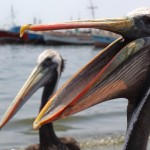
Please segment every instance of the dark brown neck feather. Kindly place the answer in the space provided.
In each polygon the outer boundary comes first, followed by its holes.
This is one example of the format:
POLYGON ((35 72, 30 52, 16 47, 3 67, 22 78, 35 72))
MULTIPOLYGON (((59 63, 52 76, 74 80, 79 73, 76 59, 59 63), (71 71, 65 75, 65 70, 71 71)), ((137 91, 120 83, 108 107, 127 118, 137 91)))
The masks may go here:
POLYGON ((135 63, 136 65, 134 66, 133 64, 132 74, 128 74, 130 77, 133 73, 134 76, 132 76, 127 84, 129 85, 129 87, 125 94, 125 96, 128 100, 127 115, 127 126, 128 126, 131 119, 133 113, 136 109, 140 103, 142 98, 140 100, 141 94, 142 94, 146 91, 145 90, 146 85, 148 85, 149 76, 150 64, 150 49, 147 47, 137 53, 132 57, 129 59, 133 61, 133 62, 137 62, 135 63))
MULTIPOLYGON (((53 124, 51 123, 50 123, 43 125, 39 130, 39 134, 40 146, 39 144, 40 150, 64 150, 62 149, 66 150, 65 145, 60 142, 55 133, 53 128, 53 124)), ((41 104, 40 109, 41 110, 47 102, 52 94, 53 94, 55 87, 57 83, 58 76, 56 76, 54 80, 50 83, 45 86, 43 92, 41 104)))
MULTIPOLYGON (((124 150, 146 150, 147 148, 148 140, 150 132, 150 98, 150 84, 148 83, 148 85, 143 88, 140 95, 139 96, 138 101, 140 101, 139 105, 137 107, 133 113, 133 114, 130 121, 128 128, 126 141, 125 143, 124 150), (139 112, 138 110, 141 106, 141 110, 139 112)), ((149 78, 147 79, 149 80, 149 78)))

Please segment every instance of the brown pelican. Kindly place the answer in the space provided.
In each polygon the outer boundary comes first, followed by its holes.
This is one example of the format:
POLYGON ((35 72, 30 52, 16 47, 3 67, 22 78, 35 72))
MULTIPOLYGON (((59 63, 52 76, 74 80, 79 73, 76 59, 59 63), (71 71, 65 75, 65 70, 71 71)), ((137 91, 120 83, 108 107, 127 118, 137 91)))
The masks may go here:
MULTIPOLYGON (((53 50, 46 50, 39 55, 36 67, 34 69, 24 85, 17 95, 14 100, 10 105, 4 116, 2 120, 1 119, 0 128, 1 128, 7 123, 9 119, 13 117, 15 114, 22 106, 40 87, 44 87, 41 103, 40 110, 41 110, 55 91, 60 77, 62 72, 64 68, 64 61, 58 52, 57 52, 53 50)), ((77 142, 73 139, 68 137, 68 138, 63 137, 59 139, 57 137, 53 129, 53 127, 52 123, 48 123, 40 128, 39 131, 39 139, 40 143, 39 145, 35 144, 28 147, 27 148, 26 150, 75 150, 79 150, 79 148, 77 142)))
POLYGON ((123 150, 146 150, 150 128, 150 81, 149 77, 150 73, 150 8, 140 8, 133 11, 126 16, 121 18, 113 19, 90 20, 76 21, 61 23, 57 24, 37 25, 26 25, 21 28, 21 35, 26 29, 34 31, 41 31, 61 29, 86 28, 94 28, 107 30, 122 35, 122 37, 118 39, 111 44, 102 51, 92 60, 86 65, 78 72, 66 83, 60 89, 48 102, 42 110, 36 119, 33 126, 37 128, 48 122, 56 120, 71 115, 88 108, 99 103, 109 100, 117 98, 124 98, 128 99, 127 114, 127 120, 128 124, 126 138, 123 150))

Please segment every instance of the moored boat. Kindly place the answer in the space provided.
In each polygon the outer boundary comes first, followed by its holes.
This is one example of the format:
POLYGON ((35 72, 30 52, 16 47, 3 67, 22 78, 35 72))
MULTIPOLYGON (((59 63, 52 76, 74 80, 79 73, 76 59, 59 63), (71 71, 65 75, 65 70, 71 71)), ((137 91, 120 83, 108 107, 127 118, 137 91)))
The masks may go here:
POLYGON ((95 47, 106 47, 107 46, 111 43, 117 38, 109 36, 93 35, 92 38, 94 42, 95 47))
POLYGON ((14 33, 7 30, 0 30, 0 44, 19 44, 24 42, 23 38, 27 37, 26 36, 25 34, 22 39, 21 37, 20 39, 19 33, 14 33))
POLYGON ((53 32, 54 31, 50 32, 43 33, 44 39, 46 43, 46 44, 59 45, 57 44, 62 45, 64 44, 68 45, 66 44, 81 45, 90 45, 94 44, 94 42, 92 38, 92 35, 88 33, 76 32, 78 33, 74 32, 55 32, 57 31, 53 32))
MULTIPOLYGON (((45 42, 43 36, 44 35, 40 33, 26 32, 25 34, 25 38, 24 36, 23 39, 24 43, 35 44, 44 44, 45 42)), ((11 28, 10 31, 19 35, 20 30, 20 26, 15 26, 11 28)))

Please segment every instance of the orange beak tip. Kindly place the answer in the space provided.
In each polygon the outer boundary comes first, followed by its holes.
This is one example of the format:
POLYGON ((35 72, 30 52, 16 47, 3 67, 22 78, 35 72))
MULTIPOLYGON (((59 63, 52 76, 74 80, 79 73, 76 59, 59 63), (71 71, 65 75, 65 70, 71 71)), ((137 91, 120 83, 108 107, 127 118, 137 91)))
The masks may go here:
POLYGON ((4 125, 1 123, 0 124, 0 131, 2 129, 4 125))
POLYGON ((0 130, 4 125, 2 121, 0 121, 0 130))

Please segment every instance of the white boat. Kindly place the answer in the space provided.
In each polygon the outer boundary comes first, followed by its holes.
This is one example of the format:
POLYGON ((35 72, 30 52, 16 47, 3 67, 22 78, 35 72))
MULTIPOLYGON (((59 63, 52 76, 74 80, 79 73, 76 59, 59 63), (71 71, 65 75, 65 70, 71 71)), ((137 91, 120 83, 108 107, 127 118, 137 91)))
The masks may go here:
POLYGON ((56 45, 61 44, 67 44, 82 45, 89 45, 94 44, 94 42, 92 38, 92 35, 90 33, 78 32, 61 32, 51 31, 53 32, 49 32, 43 33, 44 39, 46 43, 47 44, 51 44, 53 45, 58 44, 56 45))

